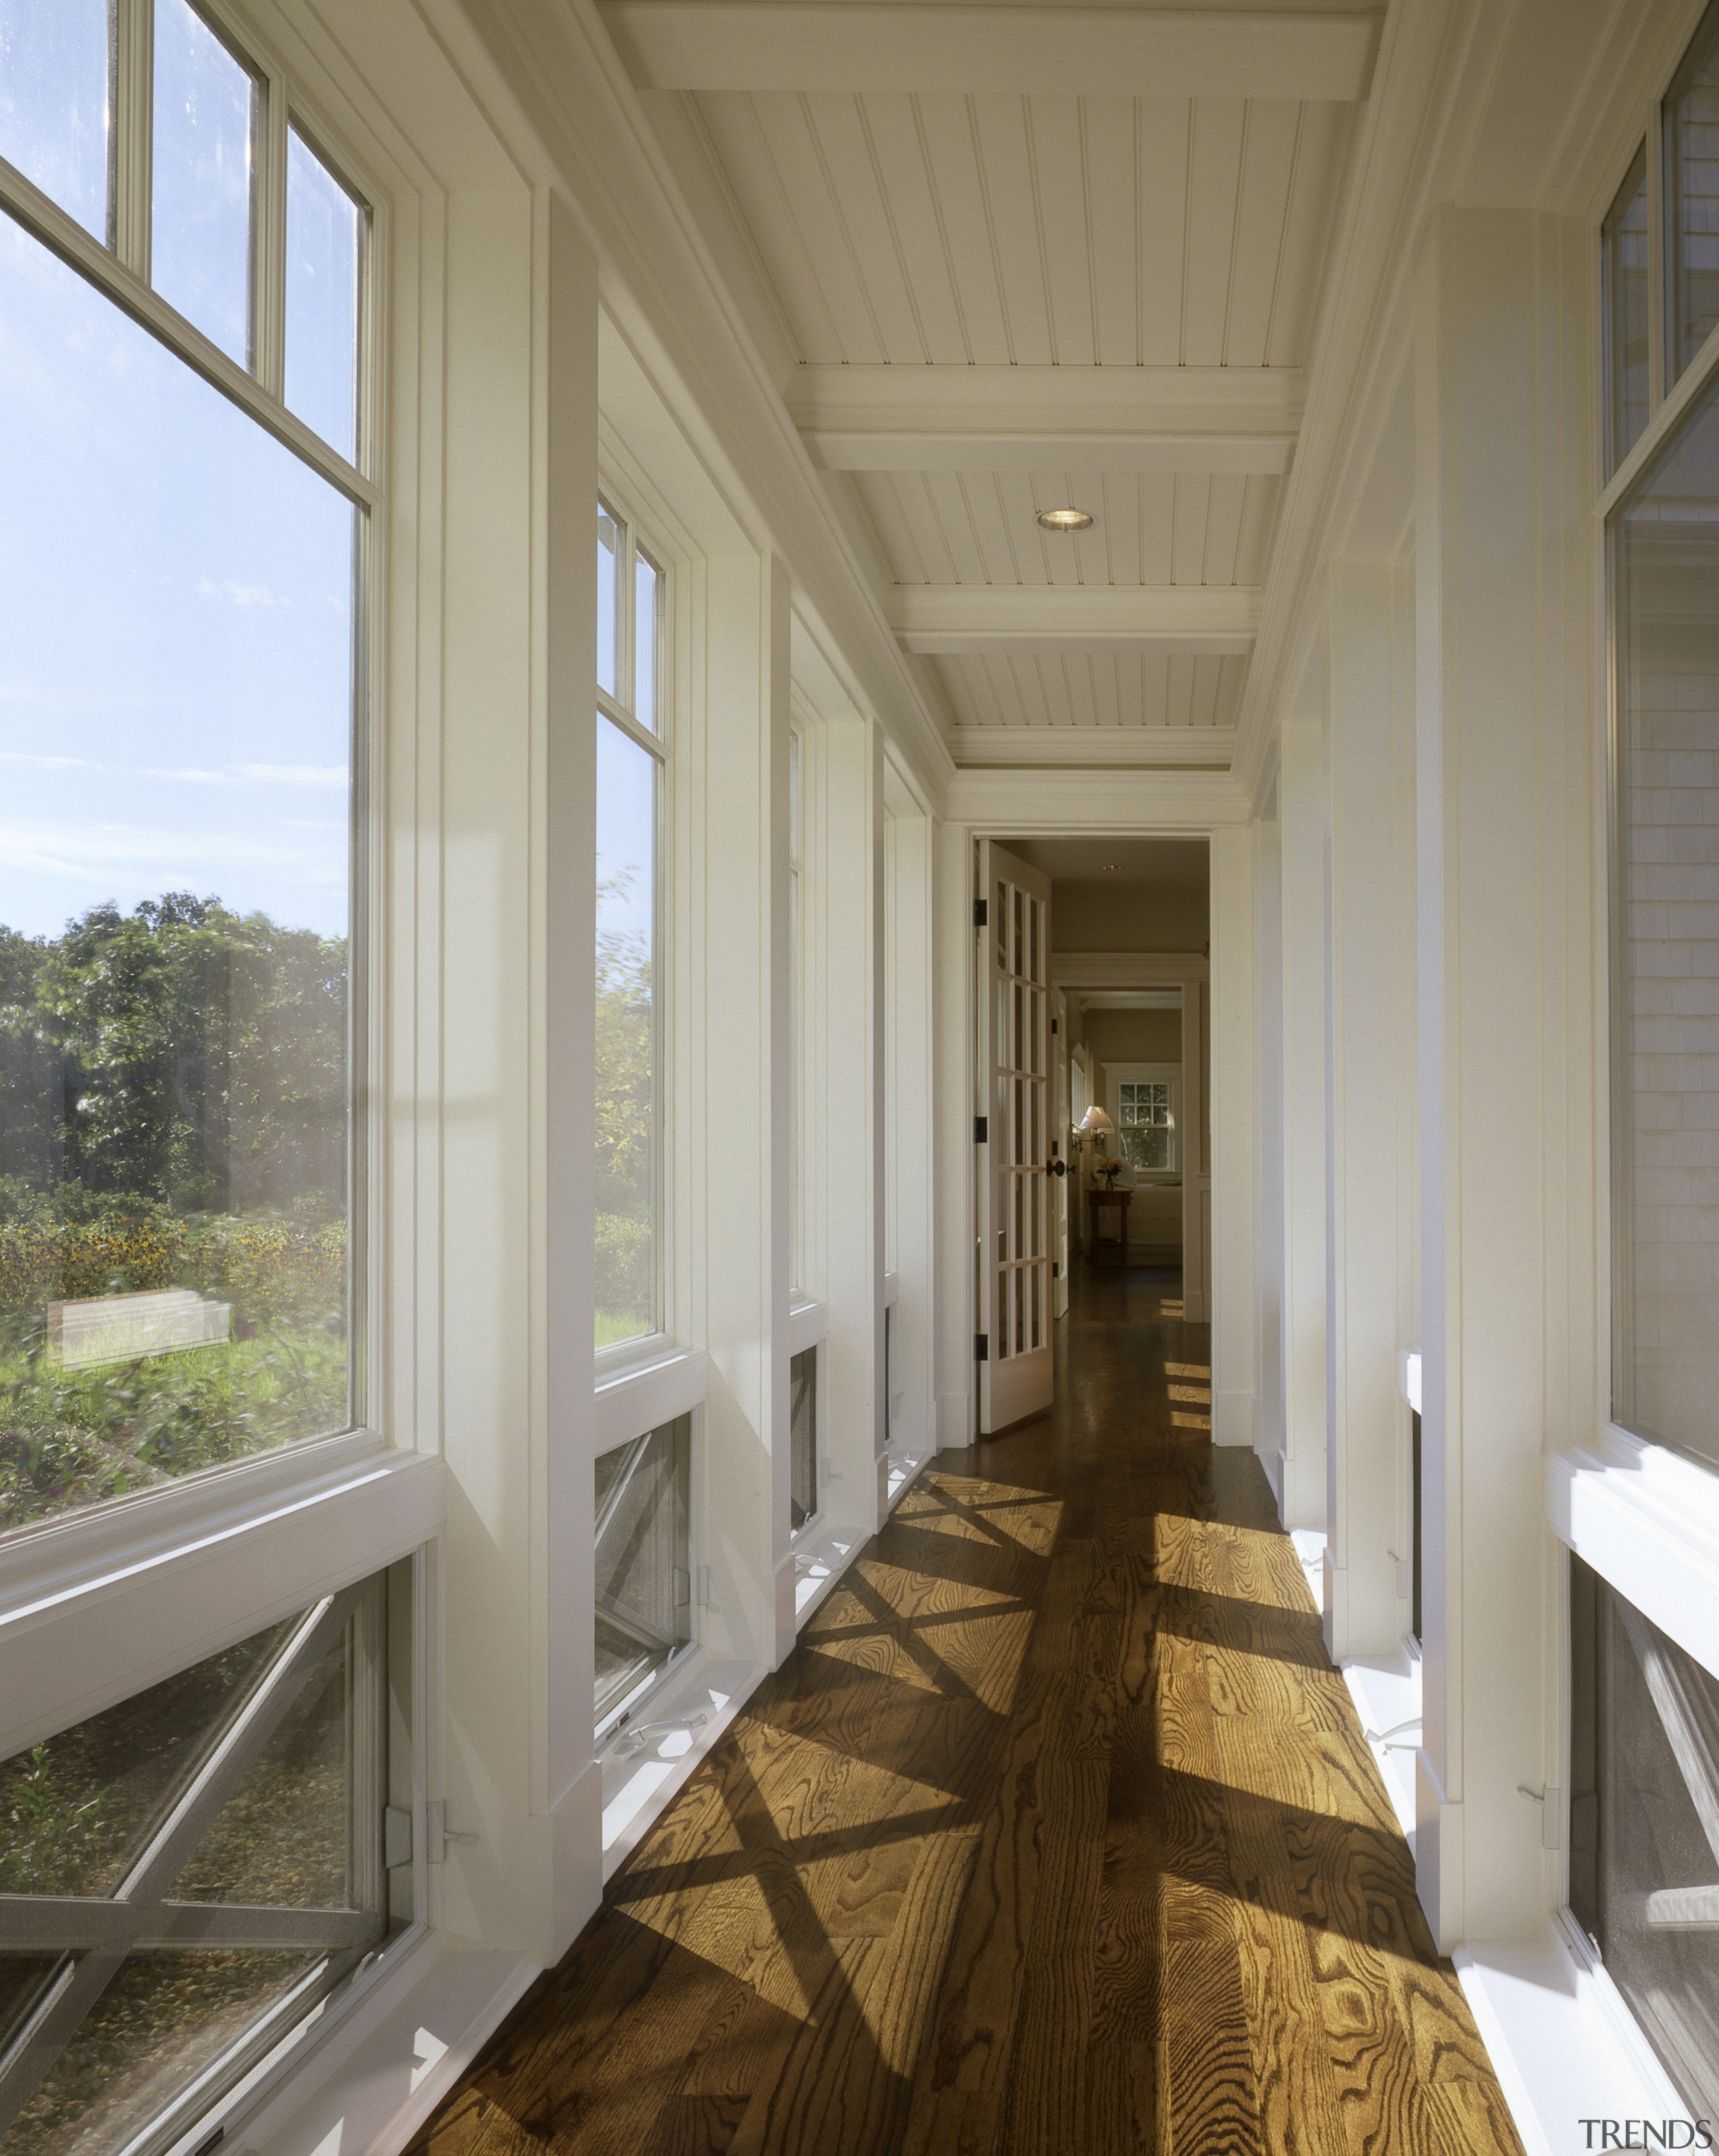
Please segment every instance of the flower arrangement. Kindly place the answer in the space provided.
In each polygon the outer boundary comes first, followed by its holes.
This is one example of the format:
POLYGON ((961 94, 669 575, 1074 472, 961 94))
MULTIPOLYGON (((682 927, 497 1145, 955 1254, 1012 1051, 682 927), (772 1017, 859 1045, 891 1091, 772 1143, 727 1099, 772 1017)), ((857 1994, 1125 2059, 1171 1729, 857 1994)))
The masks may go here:
POLYGON ((1117 1178, 1125 1164, 1121 1159, 1112 1156, 1096 1155, 1093 1163, 1095 1173, 1104 1179, 1106 1188, 1115 1189, 1117 1178))

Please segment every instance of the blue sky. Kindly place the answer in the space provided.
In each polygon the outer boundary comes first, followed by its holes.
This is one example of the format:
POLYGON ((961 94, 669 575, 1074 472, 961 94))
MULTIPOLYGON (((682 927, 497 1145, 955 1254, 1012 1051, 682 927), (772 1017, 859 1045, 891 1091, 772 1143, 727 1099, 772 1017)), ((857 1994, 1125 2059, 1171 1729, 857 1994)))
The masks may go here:
POLYGON ((0 923, 33 934, 57 935, 69 918, 104 899, 129 909, 167 889, 186 889, 331 936, 347 931, 354 511, 345 499, 7 218, 0 214, 0 408, 6 414, 6 450, 0 465, 0 923))

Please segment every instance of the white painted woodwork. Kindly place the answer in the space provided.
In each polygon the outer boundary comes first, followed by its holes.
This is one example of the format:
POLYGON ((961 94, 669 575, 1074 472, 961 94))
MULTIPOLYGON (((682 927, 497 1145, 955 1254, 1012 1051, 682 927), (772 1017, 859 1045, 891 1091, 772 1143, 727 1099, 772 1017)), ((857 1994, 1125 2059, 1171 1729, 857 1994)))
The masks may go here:
POLYGON ((957 767, 1055 765, 1065 767, 1084 764, 1129 766, 1143 768, 1185 767, 1228 770, 1235 740, 1234 728, 1083 725, 1057 726, 956 726, 946 737, 957 767))
POLYGON ((1270 475, 1116 472, 1078 463, 1022 472, 962 475, 934 471, 860 474, 850 482, 895 583, 1096 587, 1260 585, 1265 575, 1271 525, 1281 485, 1270 475), (1073 504, 1094 515, 1094 526, 1074 534, 1047 532, 1035 523, 1039 509, 1073 504))
POLYGON ((1280 475, 1285 470, 1300 423, 1305 377, 1296 367, 919 367, 800 366, 787 386, 788 405, 818 462, 828 470, 1034 473, 1062 468, 1128 472, 1280 475))
POLYGON ((794 0, 608 0, 601 11, 639 87, 680 90, 1090 95, 1108 92, 1164 96, 1355 100, 1368 95, 1381 19, 1373 13, 959 5, 825 0, 796 5, 794 0))
MULTIPOLYGON (((1049 766, 1079 761, 1077 742, 1144 735, 1141 760, 1162 762, 1229 761, 1217 738, 1233 733, 1249 661, 1243 654, 1192 654, 1157 649, 1138 652, 1092 645, 1059 653, 983 652, 937 656, 931 663, 957 717, 945 737, 958 764, 958 742, 1018 740, 1049 766)), ((1114 760, 1101 750, 1091 761, 1114 760)), ((1116 755, 1133 760, 1118 742, 1116 755)))
POLYGON ((789 1507, 789 1273, 788 809, 791 602, 787 567, 777 557, 723 556, 707 564, 708 655, 703 723, 687 780, 701 809, 705 988, 716 1018, 708 1033, 695 1142, 706 1168, 704 1276, 708 1348, 715 1377, 705 1417, 708 1488, 721 1497, 721 1532, 710 1538, 711 1646, 721 1654, 775 1667, 796 1637, 789 1507))
POLYGON ((1414 1031, 1414 976, 1399 964, 1405 945, 1399 910, 1413 904, 1396 868, 1413 850, 1412 726, 1405 740, 1401 706, 1412 699, 1412 599, 1403 575, 1387 562, 1338 562, 1330 578, 1330 688, 1327 732, 1330 851, 1330 1153, 1326 1181, 1326 1553, 1332 1589, 1326 1643, 1334 1660, 1395 1656, 1410 1613, 1398 1593, 1400 1561, 1409 1556, 1402 1482, 1408 1456, 1407 1410, 1399 1392, 1402 1152, 1412 1148, 1413 1096, 1399 1098, 1400 1040, 1414 1031))
POLYGON ((1590 442, 1588 228, 1527 212, 1444 209, 1434 218, 1418 290, 1414 352, 1417 437, 1415 528, 1424 1495, 1424 1743, 1417 1756, 1419 1887, 1438 1941, 1524 1935, 1544 1922, 1555 1859, 1543 1855, 1537 1810, 1514 1791, 1561 1784, 1542 1628, 1556 1604, 1542 1522, 1542 1447, 1593 1348, 1592 1270, 1568 1245, 1587 1233, 1570 1201, 1592 1200, 1591 1173, 1572 1134, 1590 1129, 1593 993, 1601 954, 1590 880, 1597 861, 1593 741, 1573 737, 1571 713, 1589 711, 1591 495, 1567 484, 1590 442))
MULTIPOLYGON (((1214 831, 1211 851, 1209 979, 1195 996, 1184 993, 1183 1061, 1190 1126, 1183 1155, 1198 1160, 1197 1178, 1184 1171, 1184 1194, 1198 1179, 1207 1210, 1198 1220, 1212 1327, 1212 1435, 1216 1445, 1252 1446, 1258 1381, 1258 1326, 1254 1288, 1255 1153, 1254 1118, 1255 1022, 1253 840, 1244 826, 1214 831), (1203 1131, 1198 1106, 1203 1086, 1209 1108, 1203 1131)), ((1192 1271, 1185 1215, 1184 1266, 1192 1271)))
MULTIPOLYGON (((711 150, 801 362, 873 366, 1301 368, 1306 363, 1319 278, 1352 126, 1352 106, 1323 100, 1298 104, 1286 85, 1251 100, 1168 94, 1052 95, 1038 82, 1019 95, 705 90, 695 102, 711 150)), ((870 8, 868 35, 884 49, 879 19, 870 8)))
POLYGON ((818 788, 803 811, 817 823, 812 850, 821 886, 815 935, 804 943, 804 987, 817 993, 822 1100, 812 1137, 821 1156, 813 1179, 821 1216, 812 1224, 818 1289, 828 1306, 820 1440, 831 1476, 819 1504, 833 1529, 870 1536, 887 1512, 887 1477, 880 1481, 879 1460, 887 1445, 884 1361, 885 1187, 883 1173, 885 1040, 882 1001, 884 918, 882 736, 880 729, 850 711, 827 713, 812 731, 818 736, 818 788))
POLYGON ((1156 650, 1183 654, 1245 653, 1260 624, 1260 594, 1255 588, 1191 586, 1147 588, 947 586, 898 586, 887 595, 887 613, 906 649, 917 653, 962 655, 979 651, 1060 653, 1094 646, 1113 650, 1156 650))
MULTIPOLYGON (((1328 818, 1322 724, 1311 716, 1300 716, 1280 727, 1278 746, 1278 794, 1281 864, 1280 945, 1260 961, 1280 970, 1282 1009, 1282 1460, 1277 1477, 1285 1526, 1326 1530, 1326 1180, 1327 1158, 1325 865, 1328 818)), ((1322 1605, 1329 1634, 1332 1585, 1328 1572, 1322 1605)))

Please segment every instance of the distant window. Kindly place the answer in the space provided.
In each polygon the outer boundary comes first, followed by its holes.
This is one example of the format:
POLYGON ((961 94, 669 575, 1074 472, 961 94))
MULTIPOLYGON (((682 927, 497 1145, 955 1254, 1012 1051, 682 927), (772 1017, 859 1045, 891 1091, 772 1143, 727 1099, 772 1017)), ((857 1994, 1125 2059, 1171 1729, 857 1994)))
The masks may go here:
POLYGON ((1116 1117, 1118 1145, 1123 1158, 1137 1171, 1170 1170, 1178 1166, 1176 1119, 1171 1081, 1122 1081, 1119 1086, 1119 1111, 1116 1117))

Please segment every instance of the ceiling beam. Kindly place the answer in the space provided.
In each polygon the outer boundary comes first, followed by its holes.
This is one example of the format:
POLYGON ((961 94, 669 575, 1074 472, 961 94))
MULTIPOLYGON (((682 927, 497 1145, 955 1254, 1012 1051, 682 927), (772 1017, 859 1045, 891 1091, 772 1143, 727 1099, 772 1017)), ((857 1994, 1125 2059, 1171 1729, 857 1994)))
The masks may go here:
POLYGON ((1283 473, 1293 449, 1306 393, 1301 369, 1024 366, 802 366, 788 381, 788 403, 816 463, 829 471, 1283 473))
POLYGON ((643 90, 860 93, 1053 94, 1355 100, 1368 95, 1383 15, 1363 12, 946 4, 936 0, 611 0, 600 9, 635 84, 643 90))
POLYGON ((1198 768, 1229 771, 1237 739, 1233 727, 1173 726, 1033 725, 1023 726, 955 726, 946 737, 957 767, 1008 768, 1024 766, 1050 766, 1070 768, 1198 768))
POLYGON ((892 587, 885 598, 886 615, 907 651, 925 654, 964 655, 1063 652, 1073 650, 1149 650, 1163 653, 1246 653, 1260 626, 1261 594, 1258 587, 1097 587, 923 585, 892 587))

